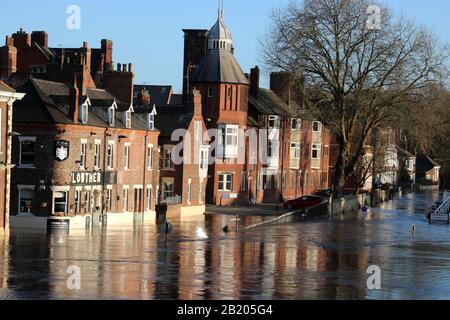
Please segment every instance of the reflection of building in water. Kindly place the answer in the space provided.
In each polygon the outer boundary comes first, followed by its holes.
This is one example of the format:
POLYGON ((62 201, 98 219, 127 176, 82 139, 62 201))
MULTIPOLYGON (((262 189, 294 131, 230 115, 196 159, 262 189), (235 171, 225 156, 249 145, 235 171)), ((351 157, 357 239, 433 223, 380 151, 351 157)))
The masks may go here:
POLYGON ((7 289, 8 269, 9 256, 8 247, 8 237, 6 236, 0 236, 0 285, 0 289, 7 289))
POLYGON ((206 284, 205 282, 206 270, 206 262, 205 251, 207 246, 205 239, 200 239, 196 239, 196 229, 200 226, 204 224, 204 217, 195 220, 195 223, 184 223, 180 224, 180 236, 184 238, 197 240, 192 240, 184 241, 179 244, 179 275, 178 284, 179 290, 178 299, 183 300, 197 300, 203 298, 206 284))

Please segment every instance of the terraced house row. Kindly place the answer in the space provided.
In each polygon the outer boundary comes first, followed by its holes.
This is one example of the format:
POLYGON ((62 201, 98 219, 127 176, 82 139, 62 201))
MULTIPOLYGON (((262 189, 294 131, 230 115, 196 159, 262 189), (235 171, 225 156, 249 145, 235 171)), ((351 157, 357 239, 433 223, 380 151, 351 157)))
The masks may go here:
MULTIPOLYGON (((45 228, 50 219, 70 220, 70 226, 82 228, 86 225, 143 222, 153 219, 158 204, 167 204, 169 214, 187 216, 204 213, 206 204, 226 205, 276 202, 330 188, 330 132, 320 122, 307 118, 300 100, 292 98, 296 95, 292 79, 285 73, 271 74, 270 89, 260 88, 260 72, 257 66, 246 75, 235 58, 232 35, 225 23, 223 10, 210 30, 183 29, 185 42, 182 95, 174 94, 171 86, 134 85, 134 72, 132 64, 113 64, 113 43, 109 40, 102 40, 99 48, 90 48, 86 42, 79 48, 51 48, 48 44, 48 34, 42 30, 29 34, 21 30, 6 39, 5 46, 1 48, 1 76, 14 90, 26 96, 5 113, 12 117, 7 129, 3 129, 2 142, 9 140, 11 180, 10 190, 1 190, 0 202, 9 210, 11 226, 30 226, 45 228), (178 129, 185 129, 184 134, 173 139, 172 135, 178 129), (176 156, 195 160, 176 163, 176 156)), ((3 213, 3 225, 8 214, 3 213)))

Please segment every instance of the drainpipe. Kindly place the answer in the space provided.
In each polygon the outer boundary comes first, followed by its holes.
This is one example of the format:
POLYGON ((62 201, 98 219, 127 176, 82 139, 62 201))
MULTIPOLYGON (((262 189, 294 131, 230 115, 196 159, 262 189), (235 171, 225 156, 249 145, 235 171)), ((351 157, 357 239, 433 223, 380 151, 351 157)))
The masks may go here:
POLYGON ((149 131, 146 131, 146 133, 144 141, 144 147, 143 176, 143 187, 141 199, 142 217, 142 222, 144 222, 145 213, 146 207, 146 192, 147 194, 146 178, 147 170, 148 170, 146 161, 148 149, 148 139, 149 131))

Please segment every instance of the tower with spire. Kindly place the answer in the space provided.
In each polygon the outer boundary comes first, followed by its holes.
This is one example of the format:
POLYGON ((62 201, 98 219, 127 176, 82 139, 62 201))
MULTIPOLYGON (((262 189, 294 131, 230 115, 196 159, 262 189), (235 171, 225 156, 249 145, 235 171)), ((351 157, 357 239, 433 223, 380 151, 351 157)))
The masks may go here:
POLYGON ((218 129, 222 134, 216 153, 216 158, 220 158, 222 164, 216 163, 210 167, 210 177, 207 189, 207 201, 210 203, 226 205, 228 200, 232 204, 234 199, 226 200, 231 195, 238 195, 238 200, 247 201, 247 194, 240 192, 241 186, 241 180, 245 171, 245 164, 237 164, 239 148, 238 134, 239 130, 247 128, 248 108, 249 80, 242 70, 234 55, 234 50, 232 34, 225 22, 225 17, 222 0, 220 1, 217 20, 209 31, 199 30, 185 30, 185 64, 188 68, 185 73, 190 93, 195 88, 201 92, 202 100, 202 113, 209 129, 218 129))

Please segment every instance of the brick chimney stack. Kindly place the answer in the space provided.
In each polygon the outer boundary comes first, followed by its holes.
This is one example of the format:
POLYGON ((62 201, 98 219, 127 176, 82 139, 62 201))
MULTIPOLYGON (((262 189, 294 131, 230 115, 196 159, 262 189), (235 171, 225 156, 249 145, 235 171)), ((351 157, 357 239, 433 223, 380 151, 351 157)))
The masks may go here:
POLYGON ((270 74, 270 89, 276 94, 290 107, 292 103, 292 91, 291 93, 292 85, 292 76, 287 72, 275 72, 270 74))
POLYGON ((250 93, 253 97, 257 97, 259 95, 260 87, 260 71, 258 66, 254 66, 256 67, 251 69, 250 78, 250 93))
POLYGON ((7 80, 11 75, 17 71, 17 50, 14 46, 14 39, 10 37, 6 37, 5 46, 0 48, 0 80, 7 80))
POLYGON ((202 114, 202 98, 200 90, 194 89, 193 92, 193 103, 192 101, 193 107, 193 112, 195 116, 201 116, 202 114))
POLYGON ((70 89, 69 98, 69 114, 70 118, 74 123, 78 123, 78 119, 79 99, 79 90, 77 86, 77 79, 75 74, 72 88, 70 89))
POLYGON ((33 31, 31 35, 31 42, 32 44, 35 43, 42 47, 48 47, 48 36, 47 32, 43 31, 33 31))

